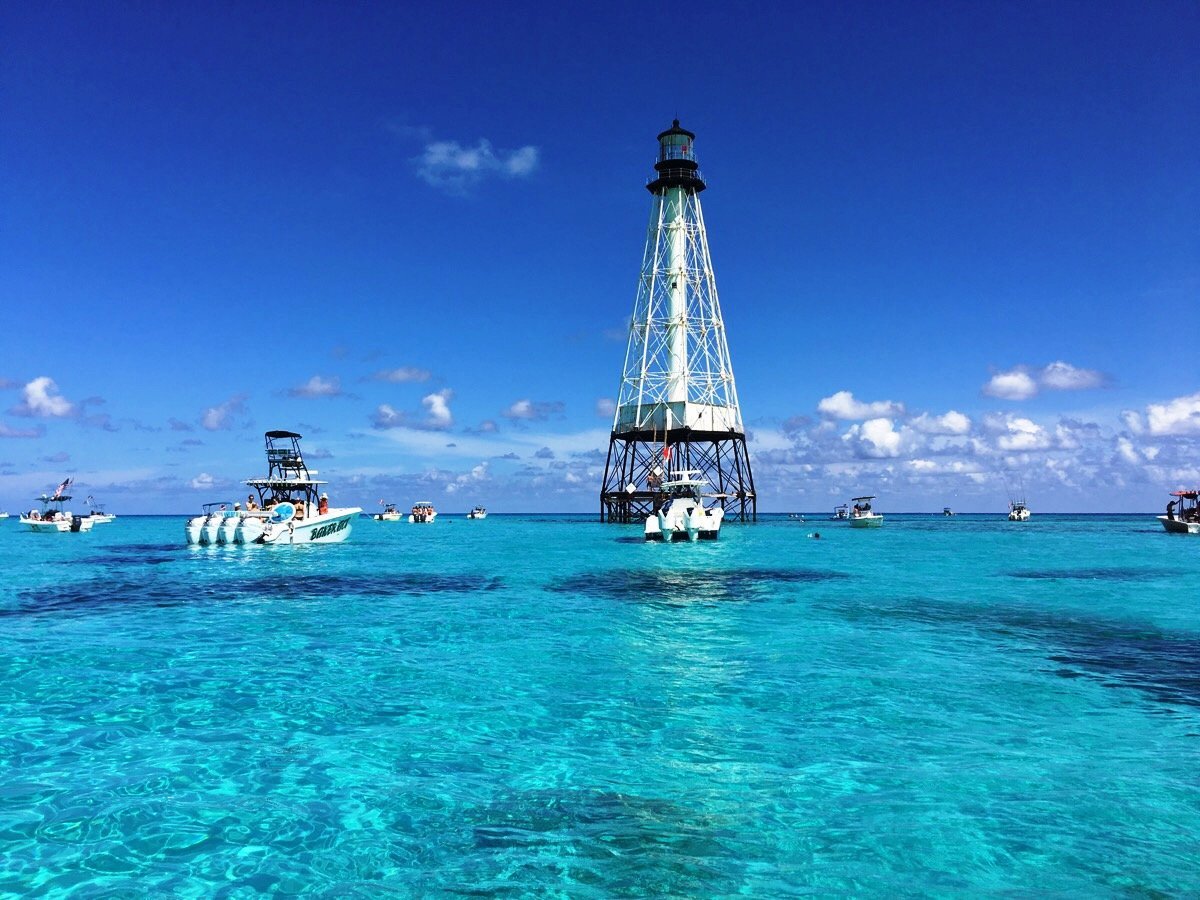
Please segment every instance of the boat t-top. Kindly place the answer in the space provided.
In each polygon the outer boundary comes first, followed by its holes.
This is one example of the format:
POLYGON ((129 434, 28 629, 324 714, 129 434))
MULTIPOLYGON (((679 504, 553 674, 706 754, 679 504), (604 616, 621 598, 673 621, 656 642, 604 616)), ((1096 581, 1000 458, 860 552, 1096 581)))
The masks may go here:
POLYGON ((1174 499, 1168 502, 1165 514, 1157 517, 1167 532, 1172 533, 1200 534, 1200 490, 1183 490, 1170 493, 1174 499))
POLYGON ((417 501, 412 508, 408 520, 411 523, 424 524, 432 524, 436 518, 437 514, 431 501, 417 501))
POLYGON ((1015 499, 1010 501, 1010 509, 1008 515, 1008 521, 1026 521, 1030 518, 1031 514, 1024 499, 1017 500, 1015 499))
POLYGON ((37 533, 76 533, 90 531, 95 523, 91 517, 74 514, 64 508, 66 503, 72 499, 66 492, 73 480, 69 477, 59 485, 52 495, 43 494, 38 498, 41 508, 31 510, 19 519, 20 524, 37 533))
POLYGON ((953 517, 955 514, 951 507, 943 507, 942 515, 945 517, 953 517))
POLYGON ((871 501, 875 499, 875 495, 869 495, 852 498, 853 505, 850 511, 850 526, 859 528, 882 527, 884 517, 872 510, 871 501))
POLYGON ((349 536, 354 518, 362 512, 361 508, 330 508, 327 494, 319 490, 328 482, 316 480, 317 471, 308 469, 299 450, 301 435, 290 431, 267 431, 265 437, 268 473, 265 477, 248 479, 244 483, 255 491, 247 497, 246 505, 222 503, 213 511, 207 503, 204 516, 190 519, 186 529, 188 543, 211 544, 297 544, 342 542, 349 536), (194 525, 202 519, 198 533, 194 525))
POLYGON ((659 485, 659 495, 655 501, 655 511, 646 519, 644 533, 646 541, 680 541, 717 540, 724 512, 721 506, 704 507, 701 491, 708 481, 698 477, 701 473, 696 470, 684 470, 671 475, 659 485))
POLYGON ((834 513, 830 518, 831 521, 845 521, 849 519, 849 506, 846 504, 842 504, 835 507, 834 513))
POLYGON ((102 506, 95 501, 93 497, 89 495, 85 501, 90 510, 88 517, 92 519, 95 524, 108 524, 116 520, 116 514, 107 513, 102 506))
POLYGON ((377 521, 382 521, 397 522, 402 519, 402 515, 397 508, 396 504, 392 503, 385 503, 381 499, 380 503, 385 506, 382 511, 373 515, 372 518, 377 521))

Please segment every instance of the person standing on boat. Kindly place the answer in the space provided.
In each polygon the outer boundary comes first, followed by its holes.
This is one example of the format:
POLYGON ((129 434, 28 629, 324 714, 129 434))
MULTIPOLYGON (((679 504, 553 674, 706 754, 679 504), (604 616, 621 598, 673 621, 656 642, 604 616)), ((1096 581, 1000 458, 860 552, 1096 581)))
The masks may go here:
POLYGON ((1175 520, 1174 509, 1178 501, 1172 500, 1168 502, 1166 509, 1166 516, 1168 520, 1175 520))
POLYGON ((322 493, 319 500, 318 511, 318 515, 324 515, 328 513, 329 505, 327 493, 322 493))

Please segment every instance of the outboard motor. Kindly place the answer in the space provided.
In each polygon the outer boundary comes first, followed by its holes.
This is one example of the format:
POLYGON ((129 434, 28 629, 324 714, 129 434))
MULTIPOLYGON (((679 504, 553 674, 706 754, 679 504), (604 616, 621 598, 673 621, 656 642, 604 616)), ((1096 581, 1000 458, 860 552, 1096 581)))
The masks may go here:
POLYGON ((70 530, 72 532, 80 532, 82 528, 82 516, 78 515, 73 515, 72 518, 70 530))

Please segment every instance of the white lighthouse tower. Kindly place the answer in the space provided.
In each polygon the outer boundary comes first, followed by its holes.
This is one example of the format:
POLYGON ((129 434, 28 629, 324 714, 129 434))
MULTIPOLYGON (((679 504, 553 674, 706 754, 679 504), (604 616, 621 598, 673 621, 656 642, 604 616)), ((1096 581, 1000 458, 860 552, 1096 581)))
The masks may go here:
POLYGON ((632 318, 601 495, 601 520, 630 523, 648 516, 660 500, 657 487, 673 473, 698 470, 708 482, 707 493, 716 499, 729 515, 744 521, 756 518, 756 499, 742 420, 699 197, 706 186, 694 157, 694 135, 675 122, 660 135, 656 175, 646 186, 653 196, 641 274, 632 318))

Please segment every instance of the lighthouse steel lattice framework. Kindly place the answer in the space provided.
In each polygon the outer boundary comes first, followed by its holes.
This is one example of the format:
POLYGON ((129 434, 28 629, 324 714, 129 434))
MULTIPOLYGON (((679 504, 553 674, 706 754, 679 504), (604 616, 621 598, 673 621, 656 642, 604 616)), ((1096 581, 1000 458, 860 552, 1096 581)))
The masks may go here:
POLYGON ((653 196, 649 225, 601 492, 601 520, 624 523, 645 519, 662 499, 656 487, 674 473, 693 469, 709 482, 708 495, 716 499, 729 515, 744 521, 756 519, 756 498, 744 430, 699 196, 706 186, 694 156, 694 134, 680 127, 677 119, 671 128, 660 134, 656 175, 646 186, 653 196))

